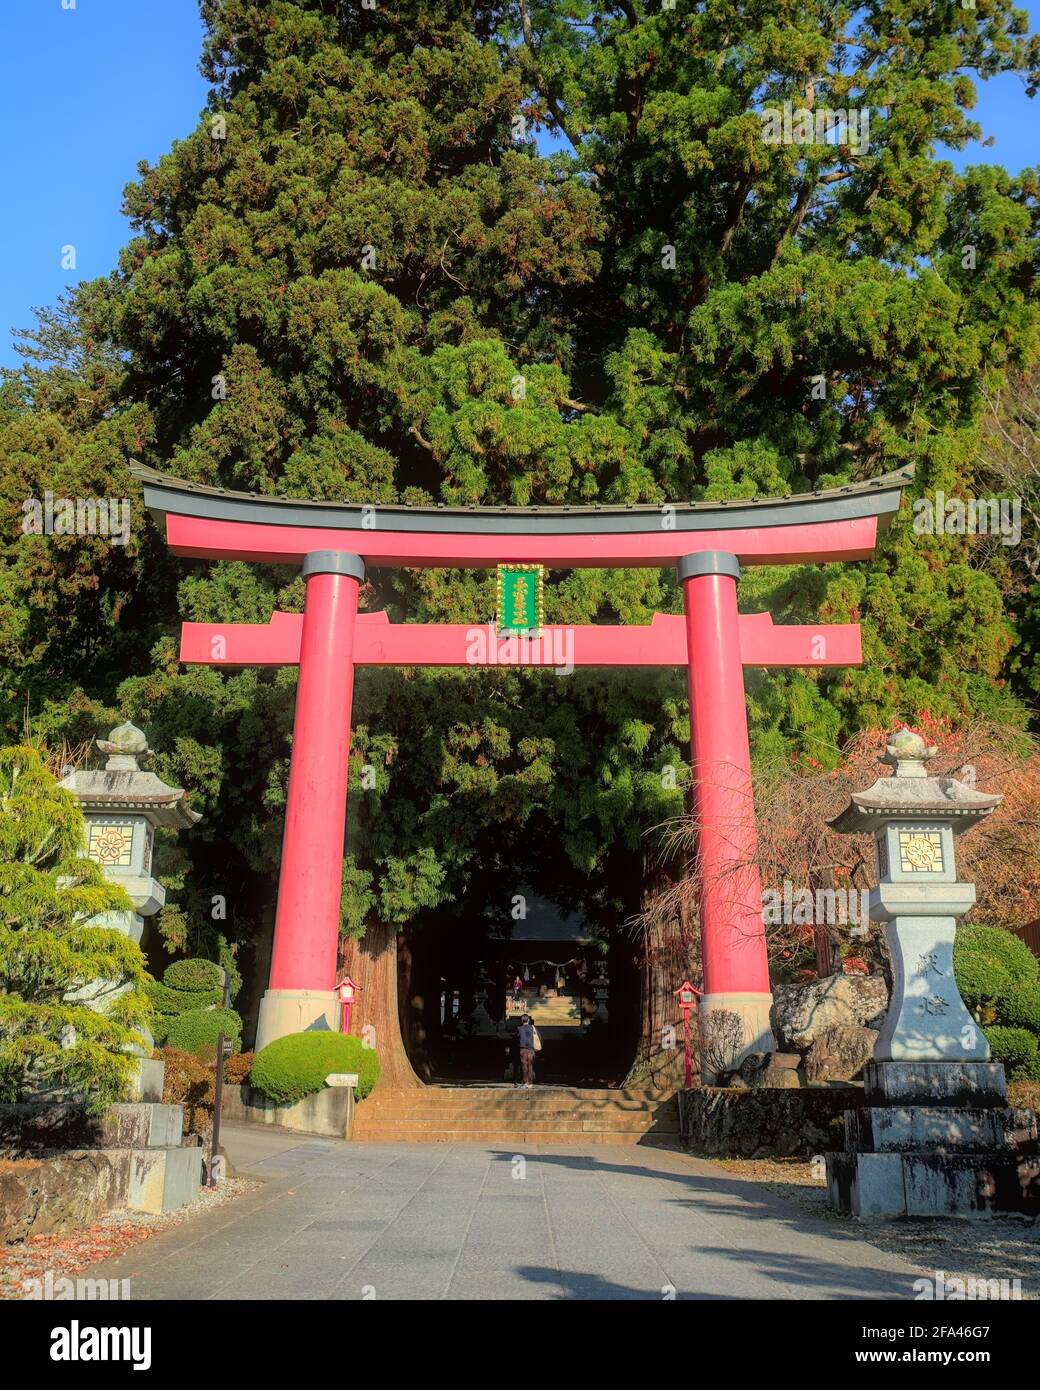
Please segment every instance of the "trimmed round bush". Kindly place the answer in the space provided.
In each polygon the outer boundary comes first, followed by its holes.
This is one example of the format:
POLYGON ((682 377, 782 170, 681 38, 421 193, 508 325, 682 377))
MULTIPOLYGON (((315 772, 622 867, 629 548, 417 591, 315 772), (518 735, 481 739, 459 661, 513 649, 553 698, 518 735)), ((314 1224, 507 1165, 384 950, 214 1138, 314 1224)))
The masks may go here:
POLYGON ((166 1034, 167 1045, 200 1058, 214 1053, 219 1032, 232 1040, 234 1051, 239 1050, 242 1025, 241 1017, 232 1009, 214 1009, 193 1010, 176 1016, 170 1021, 166 1034))
POLYGON ((155 1010, 163 1014, 174 1015, 192 1010, 205 1008, 212 1004, 219 1004, 222 998, 220 991, 207 990, 187 991, 170 987, 163 983, 152 981, 145 988, 155 1010))
POLYGON ((364 1046, 358 1037, 325 1031, 314 1031, 287 1035, 270 1043, 254 1056, 249 1083, 278 1104, 292 1104, 323 1089, 326 1076, 332 1073, 358 1073, 357 1096, 361 1100, 371 1092, 379 1077, 379 1062, 375 1050, 364 1046))
POLYGON ((220 968, 216 963, 202 958, 187 958, 172 963, 164 972, 163 979, 165 984, 175 990, 186 991, 216 991, 219 999, 222 995, 222 984, 220 968))
POLYGON ((969 926, 958 929, 955 942, 954 963, 957 983, 965 1003, 972 1007, 995 1002, 1008 994, 1014 986, 1035 982, 1040 978, 1040 964, 1021 940, 1002 929, 982 926, 969 926))
POLYGON ((991 1047, 994 1060, 1004 1063, 1010 1080, 1032 1080, 1040 1058, 1037 1036, 1023 1028, 996 1025, 982 1029, 991 1047))
POLYGON ((955 947, 954 961, 957 984, 966 1005, 970 1008, 978 1008, 992 1005, 1012 987, 1013 982, 1007 972, 980 955, 973 953, 958 953, 955 947))
POLYGON ((1040 982, 1033 981, 1010 985, 1008 989, 998 1000, 998 1015, 1001 1024, 1028 1029, 1033 1034, 1040 1034, 1040 982))

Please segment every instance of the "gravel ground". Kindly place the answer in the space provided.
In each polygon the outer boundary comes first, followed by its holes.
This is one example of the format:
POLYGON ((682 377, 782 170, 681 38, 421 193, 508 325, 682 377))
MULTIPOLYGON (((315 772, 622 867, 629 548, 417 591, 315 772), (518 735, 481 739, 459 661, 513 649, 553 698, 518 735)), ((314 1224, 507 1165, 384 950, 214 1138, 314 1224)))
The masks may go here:
POLYGON ((139 1212, 111 1212, 96 1224, 72 1234, 31 1237, 23 1243, 0 1247, 0 1300, 20 1300, 27 1296, 25 1281, 43 1278, 49 1270, 54 1280, 75 1276, 104 1260, 115 1257, 150 1238, 200 1214, 214 1209, 256 1190, 262 1184, 245 1178, 231 1178, 216 1188, 202 1188, 194 1200, 176 1211, 162 1215, 139 1212))
POLYGON ((899 1255, 933 1278, 937 1270, 950 1277, 1020 1280, 1022 1300, 1040 1300, 1040 1223, 1029 1218, 993 1217, 976 1220, 928 1219, 918 1218, 895 1221, 867 1220, 852 1221, 831 1210, 827 1204, 825 1182, 813 1175, 811 1164, 803 1159, 712 1159, 732 1174, 763 1184, 818 1219, 837 1223, 879 1249, 899 1255))

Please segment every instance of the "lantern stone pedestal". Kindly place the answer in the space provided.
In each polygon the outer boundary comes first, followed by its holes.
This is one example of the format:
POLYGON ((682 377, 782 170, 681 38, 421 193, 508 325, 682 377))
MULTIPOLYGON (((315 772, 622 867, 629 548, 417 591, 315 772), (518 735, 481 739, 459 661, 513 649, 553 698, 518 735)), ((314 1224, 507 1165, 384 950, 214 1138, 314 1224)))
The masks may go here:
POLYGON ((841 833, 874 833, 879 883, 870 895, 870 919, 884 924, 893 971, 893 988, 887 1016, 864 1074, 865 1108, 844 1112, 845 1152, 826 1155, 830 1205, 856 1217, 969 1216, 1011 1211, 1040 1213, 1040 1154, 1035 1113, 1007 1107, 1004 1066, 991 1060, 986 1037, 965 1006, 954 977, 953 952, 957 923, 975 902, 975 885, 957 881, 953 839, 995 809, 1002 797, 980 793, 951 777, 928 777, 924 764, 937 751, 906 729, 892 737, 882 761, 894 765, 894 774, 860 794, 830 824, 841 833))

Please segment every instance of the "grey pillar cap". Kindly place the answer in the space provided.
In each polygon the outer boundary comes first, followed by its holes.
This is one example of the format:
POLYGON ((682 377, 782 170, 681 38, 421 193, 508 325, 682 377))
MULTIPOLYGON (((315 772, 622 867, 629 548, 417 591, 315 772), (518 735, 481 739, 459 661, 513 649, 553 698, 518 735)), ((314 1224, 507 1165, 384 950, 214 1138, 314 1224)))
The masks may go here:
POLYGON ((726 575, 736 580, 740 578, 740 567, 738 559, 732 553, 717 551, 706 551, 685 555, 678 560, 678 576, 681 581, 695 577, 710 575, 726 575))
POLYGON ((302 572, 304 578, 318 574, 340 574, 357 579, 360 584, 366 580, 366 569, 363 559, 352 552, 325 550, 308 553, 304 558, 302 572))

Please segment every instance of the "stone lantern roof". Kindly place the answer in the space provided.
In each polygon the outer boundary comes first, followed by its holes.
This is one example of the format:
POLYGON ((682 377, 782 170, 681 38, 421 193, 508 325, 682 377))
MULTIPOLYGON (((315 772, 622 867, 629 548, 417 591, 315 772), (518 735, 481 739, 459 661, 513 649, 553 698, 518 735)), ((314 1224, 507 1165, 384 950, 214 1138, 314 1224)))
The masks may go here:
POLYGON ((154 827, 187 829, 203 818, 189 806, 187 791, 167 785, 152 772, 140 769, 138 760, 151 756, 146 737, 140 729, 128 722, 112 730, 107 739, 97 739, 97 747, 109 755, 104 769, 74 771, 61 782, 62 787, 72 793, 85 811, 106 814, 131 813, 141 815, 154 827))
POLYGON ((951 776, 929 777, 925 765, 939 750, 905 727, 892 736, 880 761, 894 767, 893 775, 875 781, 869 789, 852 795, 848 806, 827 823, 839 833, 858 834, 872 833, 895 820, 951 820, 953 833, 960 834, 990 814, 1002 802, 1003 796, 979 792, 951 776))

